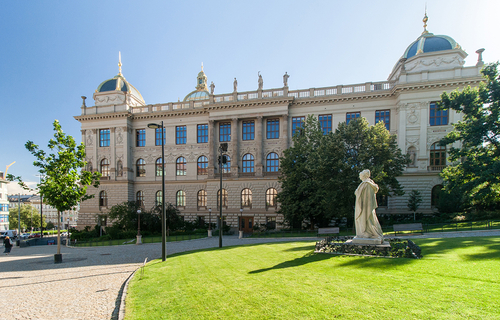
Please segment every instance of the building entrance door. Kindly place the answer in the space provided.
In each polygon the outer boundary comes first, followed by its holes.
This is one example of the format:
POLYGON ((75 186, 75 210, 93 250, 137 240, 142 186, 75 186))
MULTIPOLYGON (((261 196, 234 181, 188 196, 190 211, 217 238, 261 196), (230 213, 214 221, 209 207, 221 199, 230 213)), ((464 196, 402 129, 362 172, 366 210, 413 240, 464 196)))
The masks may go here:
POLYGON ((245 233, 252 233, 253 231, 253 226, 254 220, 253 222, 253 217, 240 217, 240 224, 241 230, 245 233))

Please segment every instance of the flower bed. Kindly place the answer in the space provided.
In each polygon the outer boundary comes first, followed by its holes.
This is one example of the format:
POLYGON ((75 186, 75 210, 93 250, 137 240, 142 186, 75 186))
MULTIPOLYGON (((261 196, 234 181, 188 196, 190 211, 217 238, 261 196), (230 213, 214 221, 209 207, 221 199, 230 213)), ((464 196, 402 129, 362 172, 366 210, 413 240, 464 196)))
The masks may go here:
POLYGON ((386 238, 385 241, 389 242, 390 247, 380 247, 369 245, 361 245, 345 244, 346 241, 353 238, 352 236, 340 236, 336 237, 328 237, 316 243, 316 247, 315 252, 320 253, 340 254, 353 255, 372 256, 398 258, 410 258, 417 259, 422 258, 420 247, 410 240, 406 239, 392 238, 386 238))

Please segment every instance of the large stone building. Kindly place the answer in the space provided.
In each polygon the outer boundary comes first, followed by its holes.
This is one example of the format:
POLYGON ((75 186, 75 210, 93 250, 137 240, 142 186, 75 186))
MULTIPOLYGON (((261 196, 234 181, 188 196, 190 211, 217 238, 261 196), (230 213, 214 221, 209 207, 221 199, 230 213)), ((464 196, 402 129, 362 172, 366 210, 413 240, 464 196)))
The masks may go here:
POLYGON ((9 207, 8 194, 7 196, 8 190, 8 183, 9 183, 4 176, 4 172, 0 172, 0 231, 3 230, 9 230, 9 207))
MULTIPOLYGON (((276 194, 281 190, 278 180, 279 158, 290 144, 292 135, 307 115, 317 116, 325 133, 336 129, 339 123, 364 116, 372 125, 382 120, 390 132, 396 135, 400 149, 410 154, 412 162, 399 179, 405 190, 418 189, 423 196, 422 211, 430 212, 433 208, 433 193, 442 182, 438 174, 446 164, 446 149, 436 143, 453 128, 451 124, 461 117, 453 111, 438 111, 435 106, 442 92, 477 85, 482 81, 480 70, 483 65, 480 48, 476 65, 464 66, 467 53, 449 36, 435 35, 427 31, 424 23, 424 32, 406 48, 385 81, 295 90, 289 90, 287 73, 283 77, 283 88, 264 89, 260 74, 256 91, 239 92, 235 78, 233 92, 214 95, 214 85, 209 86, 203 67, 197 78, 196 90, 188 94, 183 101, 158 104, 147 104, 137 89, 127 81, 120 71, 118 75, 101 83, 94 94, 94 106, 87 106, 84 98, 80 116, 75 117, 81 124, 82 139, 86 146, 89 167, 102 173, 103 177, 98 189, 88 189, 97 196, 81 204, 78 226, 96 225, 96 215, 105 215, 112 205, 126 201, 142 201, 147 209, 161 201, 161 129, 150 129, 147 124, 163 122, 165 127, 165 151, 166 201, 175 204, 186 220, 209 219, 209 209, 217 213, 219 184, 218 149, 221 143, 227 142, 229 162, 223 167, 223 215, 227 223, 234 227, 241 223, 248 232, 254 224, 276 224, 279 228, 282 217, 277 214, 276 194)), ((379 212, 396 213, 407 213, 407 196, 389 198, 380 202, 379 212)))

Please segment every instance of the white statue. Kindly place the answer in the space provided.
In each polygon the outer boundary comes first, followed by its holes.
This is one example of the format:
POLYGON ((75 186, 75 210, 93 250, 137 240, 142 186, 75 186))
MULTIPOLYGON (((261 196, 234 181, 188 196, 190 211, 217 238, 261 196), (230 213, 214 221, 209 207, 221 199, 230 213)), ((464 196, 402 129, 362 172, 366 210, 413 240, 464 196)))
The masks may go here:
POLYGON ((376 215, 376 210, 377 206, 376 195, 379 189, 378 185, 374 181, 370 179, 370 170, 366 169, 361 172, 359 176, 362 181, 355 192, 356 197, 355 210, 355 216, 356 236, 353 240, 354 244, 358 238, 379 240, 378 244, 383 242, 383 233, 379 222, 376 215))

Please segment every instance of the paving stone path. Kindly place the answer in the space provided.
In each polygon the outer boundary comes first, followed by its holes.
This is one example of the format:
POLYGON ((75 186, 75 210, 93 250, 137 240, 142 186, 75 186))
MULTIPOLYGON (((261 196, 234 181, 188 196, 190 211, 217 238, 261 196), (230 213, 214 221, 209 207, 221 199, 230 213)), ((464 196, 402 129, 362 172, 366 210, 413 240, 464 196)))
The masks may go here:
MULTIPOLYGON (((120 307, 126 282, 136 269, 141 266, 145 258, 149 260, 161 258, 161 243, 150 244, 77 248, 62 247, 63 263, 54 265, 55 246, 41 246, 22 248, 14 247, 10 255, 1 254, 0 259, 0 315, 2 319, 35 319, 48 320, 80 319, 84 320, 105 319, 118 319, 120 315, 120 307)), ((167 255, 193 250, 218 247, 218 237, 178 242, 168 242, 167 247, 167 255)), ((224 236, 223 246, 286 241, 305 241, 316 242, 317 238, 239 239, 233 236, 224 236)), ((500 229, 494 231, 437 233, 413 236, 417 238, 466 237, 473 236, 500 236, 500 229)))

